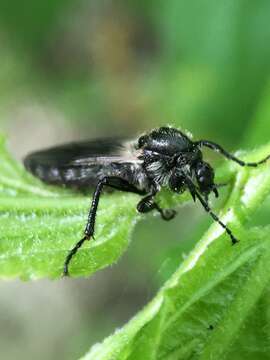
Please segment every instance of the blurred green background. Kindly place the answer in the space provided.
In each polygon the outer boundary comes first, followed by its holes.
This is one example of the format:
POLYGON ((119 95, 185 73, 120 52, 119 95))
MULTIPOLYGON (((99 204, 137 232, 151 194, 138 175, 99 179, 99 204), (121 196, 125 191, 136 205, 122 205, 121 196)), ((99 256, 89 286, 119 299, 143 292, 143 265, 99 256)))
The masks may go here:
MULTIPOLYGON (((0 130, 8 135, 10 151, 20 160, 28 151, 68 140, 117 135, 133 135, 160 125, 172 124, 190 130, 196 138, 210 138, 232 150, 254 147, 269 141, 270 97, 270 2, 266 0, 253 2, 240 0, 212 1, 147 0, 141 1, 78 0, 14 1, 1 0, 0 6, 0 130)), ((13 282, 0 282, 0 358, 75 359, 84 354, 93 343, 102 339, 123 324, 147 302, 176 267, 211 221, 200 209, 192 204, 180 209, 178 217, 169 224, 149 215, 137 226, 129 249, 118 264, 97 274, 90 279, 49 282, 44 280, 31 283, 13 282)))

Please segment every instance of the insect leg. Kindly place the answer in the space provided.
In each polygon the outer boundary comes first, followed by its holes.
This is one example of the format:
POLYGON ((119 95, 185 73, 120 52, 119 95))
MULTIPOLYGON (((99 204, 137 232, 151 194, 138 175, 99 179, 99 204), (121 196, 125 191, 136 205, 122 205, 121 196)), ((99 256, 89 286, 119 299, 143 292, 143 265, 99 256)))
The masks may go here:
POLYGON ((199 146, 204 146, 209 148, 219 153, 228 159, 233 161, 237 163, 241 166, 256 167, 267 162, 270 158, 270 155, 269 155, 263 159, 257 162, 246 162, 239 159, 233 155, 228 152, 219 145, 213 142, 206 140, 201 140, 197 142, 194 143, 199 146))
POLYGON ((163 220, 168 221, 172 220, 177 214, 177 211, 173 209, 163 209, 159 207, 159 205, 155 203, 156 207, 156 210, 160 213, 163 220))
POLYGON ((70 250, 65 260, 63 273, 64 277, 69 275, 68 267, 70 262, 72 258, 87 239, 88 240, 93 237, 97 210, 99 202, 100 196, 102 192, 104 186, 110 186, 110 187, 125 191, 133 192, 137 193, 142 194, 142 191, 138 190, 136 187, 130 184, 126 181, 116 177, 105 177, 99 181, 96 187, 95 191, 93 195, 91 206, 89 213, 86 227, 84 232, 85 236, 70 250))
POLYGON ((168 221, 174 218, 176 214, 176 211, 172 209, 163 209, 154 201, 154 197, 156 193, 156 191, 148 195, 141 200, 137 205, 137 210, 142 213, 147 213, 153 210, 157 210, 161 215, 162 219, 168 221))
POLYGON ((227 226, 227 225, 222 222, 219 218, 211 209, 208 204, 203 198, 197 190, 191 179, 190 180, 187 176, 187 185, 191 194, 193 198, 198 198, 203 207, 204 207, 205 211, 209 213, 209 214, 213 219, 215 221, 222 227, 224 228, 227 233, 230 237, 233 245, 240 241, 236 239, 232 232, 227 226))

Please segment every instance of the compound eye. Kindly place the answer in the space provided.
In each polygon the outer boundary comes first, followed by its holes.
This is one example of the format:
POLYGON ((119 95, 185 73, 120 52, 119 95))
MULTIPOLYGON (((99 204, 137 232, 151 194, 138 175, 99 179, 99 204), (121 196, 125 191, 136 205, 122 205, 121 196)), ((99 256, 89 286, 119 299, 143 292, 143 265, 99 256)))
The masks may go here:
POLYGON ((210 192, 213 186, 214 176, 214 172, 210 165, 206 163, 202 163, 202 162, 198 164, 196 171, 196 176, 198 184, 202 192, 210 192))
POLYGON ((199 169, 198 173, 199 175, 206 174, 210 172, 211 172, 210 167, 208 164, 203 164, 199 169))
POLYGON ((199 181, 202 182, 206 180, 207 179, 212 179, 213 177, 213 171, 211 167, 207 164, 205 164, 199 168, 198 173, 199 181))
POLYGON ((205 182, 204 181, 204 177, 200 176, 202 177, 199 177, 198 181, 201 183, 205 182))
POLYGON ((172 191, 179 193, 183 191, 184 191, 185 185, 184 178, 182 176, 178 176, 174 174, 170 177, 169 182, 169 186, 172 191))

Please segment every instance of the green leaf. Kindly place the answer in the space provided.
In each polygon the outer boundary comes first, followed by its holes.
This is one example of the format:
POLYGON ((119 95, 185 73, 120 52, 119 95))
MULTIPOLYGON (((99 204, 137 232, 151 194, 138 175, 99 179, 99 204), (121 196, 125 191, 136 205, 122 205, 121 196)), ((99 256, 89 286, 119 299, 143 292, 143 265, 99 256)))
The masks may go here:
MULTIPOLYGON (((221 219, 228 223, 240 241, 237 245, 232 246, 229 238, 217 224, 212 225, 183 263, 179 258, 179 268, 161 289, 153 300, 126 325, 99 344, 94 345, 83 360, 120 360, 159 359, 178 360, 197 359, 201 360, 216 359, 269 359, 269 318, 268 301, 270 278, 268 269, 270 258, 270 226, 248 228, 245 224, 270 192, 270 173, 269 164, 255 169, 238 167, 232 164, 222 170, 236 172, 232 191, 220 212, 221 219)), ((245 157, 250 161, 259 159, 270 153, 269 145, 245 157)))
POLYGON ((270 228, 254 229, 247 232, 241 231, 241 238, 245 240, 237 247, 230 246, 226 237, 222 237, 213 243, 209 248, 205 247, 210 234, 199 244, 189 257, 160 291, 152 302, 124 327, 102 343, 94 346, 84 360, 97 359, 179 359, 226 359, 225 353, 229 351, 235 340, 241 338, 241 330, 244 326, 255 305, 263 294, 270 280, 270 275, 265 275, 265 269, 270 259, 270 251, 268 235, 270 228))

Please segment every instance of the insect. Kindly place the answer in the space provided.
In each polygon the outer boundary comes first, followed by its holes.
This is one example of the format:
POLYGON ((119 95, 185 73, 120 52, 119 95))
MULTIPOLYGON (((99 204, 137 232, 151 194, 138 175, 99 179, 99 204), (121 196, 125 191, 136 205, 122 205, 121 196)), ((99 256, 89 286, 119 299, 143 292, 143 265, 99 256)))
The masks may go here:
POLYGON ((83 238, 71 249, 67 255, 64 265, 63 275, 68 275, 70 261, 86 240, 90 240, 94 235, 96 217, 99 201, 104 187, 110 187, 118 190, 140 194, 142 198, 137 205, 137 210, 142 213, 147 213, 153 210, 158 211, 164 220, 171 220, 177 213, 172 209, 162 209, 155 200, 155 196, 161 188, 167 186, 174 192, 181 194, 185 191, 189 191, 194 201, 198 199, 205 210, 217 223, 224 228, 234 244, 238 241, 230 230, 211 209, 208 203, 208 197, 211 192, 218 198, 218 187, 214 181, 215 174, 213 168, 203 160, 202 147, 206 147, 217 152, 242 166, 256 167, 270 159, 270 155, 258 162, 244 162, 226 151, 219 145, 211 141, 205 140, 193 141, 188 135, 177 129, 170 127, 161 127, 141 136, 137 140, 116 139, 101 139, 84 142, 66 144, 30 154, 24 160, 25 168, 47 184, 61 185, 83 189, 95 188, 83 238))

